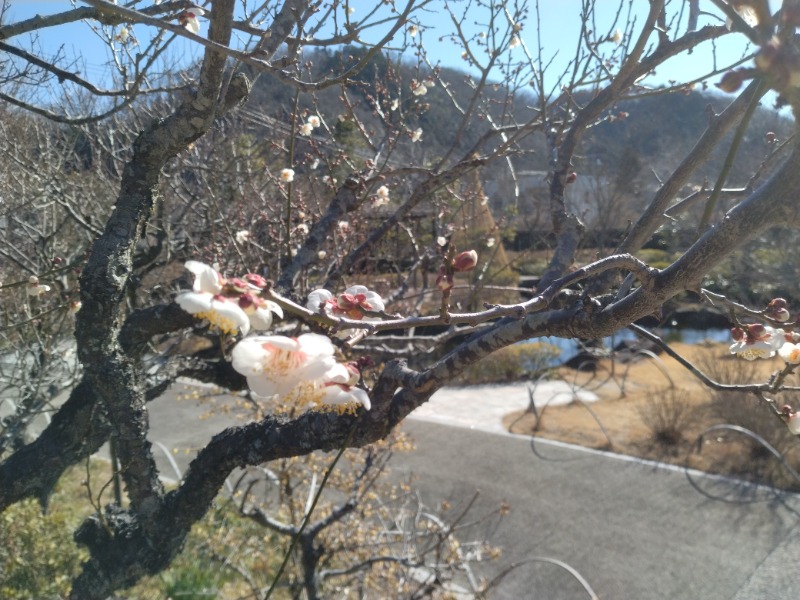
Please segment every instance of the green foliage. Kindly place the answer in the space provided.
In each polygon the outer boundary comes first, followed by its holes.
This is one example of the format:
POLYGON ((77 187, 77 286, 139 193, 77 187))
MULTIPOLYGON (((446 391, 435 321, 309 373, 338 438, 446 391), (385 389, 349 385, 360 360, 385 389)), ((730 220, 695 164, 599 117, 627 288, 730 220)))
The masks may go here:
POLYGON ((475 364, 466 372, 453 381, 454 384, 468 385, 505 382, 526 379, 552 366, 553 360, 559 357, 560 351, 556 346, 542 342, 528 342, 507 347, 497 351, 475 364))
POLYGON ((71 479, 69 486, 60 482, 49 502, 54 509, 44 513, 38 503, 31 499, 14 504, 0 515, 0 598, 7 600, 38 600, 65 597, 69 590, 72 577, 78 573, 81 561, 85 558, 85 553, 76 546, 72 538, 74 529, 91 510, 85 491, 80 484, 82 470, 76 468, 70 471, 62 480, 71 479))

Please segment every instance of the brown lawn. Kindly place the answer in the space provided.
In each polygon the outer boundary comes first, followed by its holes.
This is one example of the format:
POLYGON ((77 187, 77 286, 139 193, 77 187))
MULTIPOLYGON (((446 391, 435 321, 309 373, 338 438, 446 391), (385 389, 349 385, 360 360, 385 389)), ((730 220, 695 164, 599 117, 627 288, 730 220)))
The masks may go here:
MULTIPOLYGON (((748 427, 766 439, 781 452, 792 467, 800 472, 800 438, 791 435, 769 406, 752 395, 737 393, 718 393, 707 388, 687 369, 665 353, 656 358, 643 358, 625 363, 618 360, 602 359, 595 373, 581 373, 561 368, 559 376, 597 394, 601 400, 590 404, 574 403, 561 407, 548 407, 537 416, 523 411, 507 415, 503 423, 514 433, 528 434, 650 459, 668 462, 782 487, 800 490, 800 482, 795 481, 775 457, 749 437, 731 430, 721 430, 704 435, 698 447, 697 440, 705 430, 714 425, 729 423, 748 427)), ((752 362, 745 361, 729 354, 726 344, 691 345, 676 343, 671 346, 714 380, 724 383, 765 381, 784 365, 780 359, 752 362)), ((798 408, 798 396, 783 395, 776 399, 779 406, 787 402, 798 408)), ((800 385, 796 375, 789 375, 787 385, 800 385)))

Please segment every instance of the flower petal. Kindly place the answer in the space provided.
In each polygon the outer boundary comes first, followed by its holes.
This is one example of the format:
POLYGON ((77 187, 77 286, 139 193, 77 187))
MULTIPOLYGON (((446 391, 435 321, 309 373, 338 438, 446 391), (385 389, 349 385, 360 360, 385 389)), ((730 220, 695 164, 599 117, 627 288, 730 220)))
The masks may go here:
POLYGON ((194 274, 195 278, 193 288, 194 292, 208 292, 212 294, 216 294, 222 292, 222 287, 223 279, 217 271, 210 266, 198 261, 190 260, 185 263, 185 268, 194 274))

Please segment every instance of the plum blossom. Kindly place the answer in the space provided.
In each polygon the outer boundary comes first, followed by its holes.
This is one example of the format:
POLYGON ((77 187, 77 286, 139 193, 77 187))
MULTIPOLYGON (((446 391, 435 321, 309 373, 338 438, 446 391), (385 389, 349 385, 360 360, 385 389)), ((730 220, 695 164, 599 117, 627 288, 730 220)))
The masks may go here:
POLYGON ((320 334, 307 333, 294 338, 282 336, 255 336, 244 339, 235 346, 232 352, 232 367, 247 378, 248 385, 255 394, 264 397, 285 396, 294 391, 302 383, 312 383, 323 378, 337 364, 334 355, 334 347, 330 339, 320 334))
POLYGON ((360 372, 355 365, 338 363, 324 375, 325 383, 321 390, 323 394, 316 400, 318 408, 334 410, 341 413, 353 412, 358 405, 363 406, 366 410, 370 410, 371 406, 370 398, 366 391, 356 386, 360 377, 360 372))
POLYGON ((250 328, 250 322, 247 316, 237 303, 226 297, 218 294, 187 292, 182 292, 176 297, 176 301, 183 310, 198 318, 207 320, 213 326, 225 333, 232 334, 238 330, 245 336, 250 328))
POLYGON ((393 111, 397 110, 399 106, 399 99, 396 98, 391 101, 390 108, 390 110, 393 111))
POLYGON ((731 353, 750 361, 762 358, 770 358, 775 356, 776 352, 783 344, 785 340, 783 330, 757 324, 752 324, 742 328, 736 327, 731 331, 734 342, 729 349, 731 353))
POLYGON ((285 183, 289 183, 293 182, 295 174, 294 170, 290 168, 283 168, 280 173, 280 180, 285 183))
POLYGON ((211 325, 224 332, 231 334, 240 331, 245 336, 250 328, 250 321, 247 315, 235 299, 221 295, 226 281, 214 268, 198 261, 187 261, 184 266, 195 275, 193 290, 179 293, 175 300, 182 309, 197 318, 207 320, 211 325))
POLYGON ((521 43, 520 37, 516 35, 511 38, 511 39, 509 43, 509 49, 513 49, 519 46, 521 43))
POLYGON ((179 24, 192 33, 199 34, 200 26, 198 18, 206 14, 202 8, 194 7, 189 10, 180 13, 177 17, 179 24))
POLYGON ((278 304, 272 301, 261 298, 251 292, 246 292, 239 297, 238 302, 239 306, 248 317, 251 328, 256 331, 266 331, 271 327, 273 318, 273 313, 283 318, 283 310, 278 304))
POLYGON ((621 43, 623 39, 623 35, 620 29, 616 28, 610 37, 610 40, 617 45, 621 43))
POLYGON ((381 320, 376 317, 365 317, 364 312, 383 312, 386 308, 384 302, 380 295, 362 285, 349 286, 341 295, 335 297, 330 291, 323 289, 318 289, 309 293, 306 306, 311 311, 318 312, 322 309, 328 316, 343 316, 355 320, 381 320))
POLYGON ((422 128, 418 128, 412 132, 411 135, 411 141, 413 142, 417 142, 421 140, 423 132, 422 128))
POLYGON ((415 37, 419 32, 419 28, 416 25, 412 24, 408 27, 407 31, 408 33, 411 37, 415 37))
POLYGON ((374 206, 381 206, 389 202, 389 190, 387 186, 384 185, 379 187, 376 191, 374 206))
POLYGON ((317 289, 310 292, 307 300, 306 307, 316 314, 322 310, 329 316, 333 314, 333 307, 336 303, 333 294, 329 291, 325 289, 317 289))
POLYGON ((124 44, 128 41, 130 33, 127 27, 123 26, 115 37, 116 40, 124 44))
POLYGON ((309 136, 313 133, 313 128, 311 124, 309 123, 304 123, 299 129, 299 133, 304 136, 309 136))
POLYGON ((78 299, 77 299, 70 301, 69 308, 69 310, 70 314, 75 315, 79 312, 82 307, 82 302, 78 299))
POLYGON ((411 90, 413 95, 418 96, 422 96, 427 94, 428 88, 424 81, 419 83, 416 79, 413 79, 410 84, 411 90))
POLYGON ((50 291, 50 286, 39 283, 39 280, 37 276, 34 275, 29 277, 28 283, 26 287, 26 292, 29 297, 37 297, 41 296, 50 291))
POLYGON ((790 342, 786 342, 779 348, 778 353, 785 362, 789 364, 800 364, 800 345, 790 342))
POLYGON ((307 124, 311 126, 312 128, 316 128, 320 127, 321 123, 321 121, 319 117, 315 115, 310 115, 307 120, 307 124))
POLYGON ((236 232, 234 236, 237 243, 239 244, 243 244, 249 241, 250 236, 250 232, 247 230, 241 230, 236 232))

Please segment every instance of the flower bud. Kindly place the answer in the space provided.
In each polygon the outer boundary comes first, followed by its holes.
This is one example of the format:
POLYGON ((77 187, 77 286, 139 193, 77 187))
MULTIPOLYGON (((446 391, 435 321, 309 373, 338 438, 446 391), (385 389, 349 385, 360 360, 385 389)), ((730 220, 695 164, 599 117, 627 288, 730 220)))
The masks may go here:
POLYGON ((268 283, 266 279, 260 275, 252 273, 248 273, 243 278, 250 284, 258 288, 262 289, 268 286, 268 283))
POLYGON ((738 90, 741 86, 744 80, 743 74, 738 71, 727 71, 719 82, 715 84, 721 91, 728 93, 732 93, 738 90))
POLYGON ((735 327, 730 330, 732 339, 737 342, 741 341, 745 338, 745 334, 744 330, 738 327, 735 327))
POLYGON ((577 179, 577 173, 573 171, 568 174, 565 179, 565 185, 568 185, 574 183, 577 179))
POLYGON ((775 132, 770 131, 765 134, 765 139, 768 144, 772 144, 776 142, 777 141, 777 137, 775 133, 775 132))
POLYGON ((454 258, 452 266, 454 271, 461 272, 465 272, 473 269, 477 265, 478 257, 476 250, 470 250, 468 251, 464 251, 460 253, 454 258))
POLYGON ((353 295, 348 293, 341 293, 337 298, 337 308, 343 311, 348 311, 353 309, 358 306, 358 302, 357 298, 353 295))
POLYGON ((769 302, 766 312, 768 316, 778 321, 783 322, 789 321, 791 316, 787 308, 788 304, 786 300, 782 298, 775 298, 769 302))

